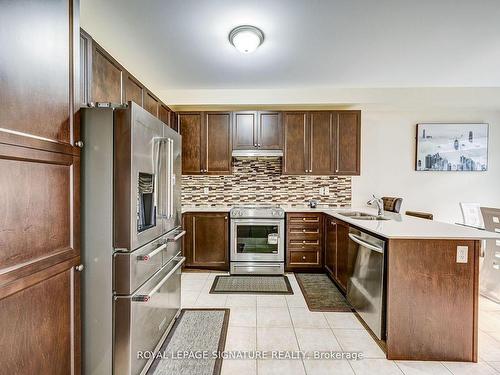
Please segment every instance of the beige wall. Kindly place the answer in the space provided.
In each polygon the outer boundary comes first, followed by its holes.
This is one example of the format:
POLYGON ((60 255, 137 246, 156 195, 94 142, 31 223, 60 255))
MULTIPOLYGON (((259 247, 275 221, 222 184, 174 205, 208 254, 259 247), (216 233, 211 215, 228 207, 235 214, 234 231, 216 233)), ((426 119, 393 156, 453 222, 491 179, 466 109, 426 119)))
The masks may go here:
POLYGON ((434 213, 437 220, 452 222, 461 221, 459 202, 476 202, 486 206, 500 207, 500 111, 467 111, 453 110, 375 111, 367 110, 362 112, 362 167, 361 176, 352 178, 353 205, 364 205, 373 192, 378 195, 399 196, 404 198, 402 210, 419 210, 434 213), (418 172, 414 170, 416 142, 415 144, 416 125, 420 122, 485 122, 490 124, 489 133, 489 169, 485 172, 418 172))

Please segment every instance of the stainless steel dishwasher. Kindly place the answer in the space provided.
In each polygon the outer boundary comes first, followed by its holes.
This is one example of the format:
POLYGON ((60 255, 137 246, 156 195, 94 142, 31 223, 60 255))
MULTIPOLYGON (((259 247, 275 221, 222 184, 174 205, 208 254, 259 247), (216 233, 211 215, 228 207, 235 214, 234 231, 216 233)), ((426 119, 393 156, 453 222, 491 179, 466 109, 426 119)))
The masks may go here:
POLYGON ((385 241, 366 233, 351 227, 349 230, 348 267, 348 273, 347 298, 349 302, 356 311, 377 337, 382 340, 385 339, 385 302, 384 271, 385 241))

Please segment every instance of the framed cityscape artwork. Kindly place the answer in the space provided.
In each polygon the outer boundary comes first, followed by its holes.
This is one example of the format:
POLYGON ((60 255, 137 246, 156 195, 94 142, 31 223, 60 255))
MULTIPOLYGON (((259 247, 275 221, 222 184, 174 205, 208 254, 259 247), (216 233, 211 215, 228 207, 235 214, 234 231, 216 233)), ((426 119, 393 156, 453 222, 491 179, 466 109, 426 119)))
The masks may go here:
POLYGON ((421 123, 417 125, 416 171, 486 171, 488 167, 488 124, 480 123, 421 123))

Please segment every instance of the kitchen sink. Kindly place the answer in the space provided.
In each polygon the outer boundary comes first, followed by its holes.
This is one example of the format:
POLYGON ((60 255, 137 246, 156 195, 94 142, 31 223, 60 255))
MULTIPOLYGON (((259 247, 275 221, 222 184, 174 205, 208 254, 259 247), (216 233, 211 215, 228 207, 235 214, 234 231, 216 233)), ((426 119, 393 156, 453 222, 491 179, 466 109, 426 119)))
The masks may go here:
POLYGON ((358 220, 391 220, 388 218, 383 216, 379 216, 362 212, 356 211, 352 211, 350 212, 346 212, 338 213, 341 215, 352 218, 358 220))

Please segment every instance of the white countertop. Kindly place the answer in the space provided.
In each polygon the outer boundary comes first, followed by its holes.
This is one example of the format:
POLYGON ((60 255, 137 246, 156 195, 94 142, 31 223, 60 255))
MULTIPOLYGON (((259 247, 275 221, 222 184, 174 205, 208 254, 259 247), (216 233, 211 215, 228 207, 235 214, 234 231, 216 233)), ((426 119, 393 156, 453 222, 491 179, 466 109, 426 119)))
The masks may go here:
MULTIPOLYGON (((370 207, 354 208, 343 208, 339 209, 320 207, 314 209, 307 207, 292 207, 282 206, 286 212, 318 212, 327 214, 352 225, 389 239, 466 239, 470 240, 493 239, 500 239, 500 233, 495 233, 454 224, 422 219, 402 214, 395 214, 387 212, 383 215, 391 219, 389 220, 361 220, 341 215, 342 212, 349 211, 359 211, 372 214, 376 214, 376 210, 370 207)), ((205 207, 183 207, 182 212, 227 212, 232 208, 228 206, 209 206, 205 207)))

